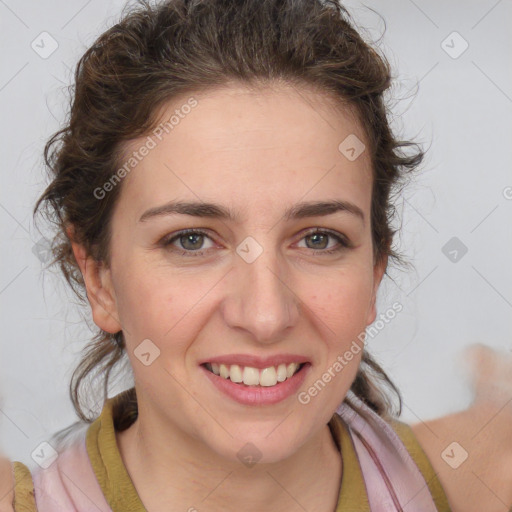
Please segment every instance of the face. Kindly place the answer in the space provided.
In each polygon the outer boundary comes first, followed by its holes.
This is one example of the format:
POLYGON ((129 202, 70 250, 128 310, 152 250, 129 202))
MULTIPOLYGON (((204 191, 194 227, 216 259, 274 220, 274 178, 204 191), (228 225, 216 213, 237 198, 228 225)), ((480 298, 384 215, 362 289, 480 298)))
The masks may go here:
POLYGON ((274 462, 289 457, 324 428, 352 384, 362 355, 362 332, 375 318, 375 297, 385 266, 374 266, 370 219, 372 177, 368 150, 355 159, 346 157, 338 147, 349 135, 365 142, 364 131, 348 111, 339 114, 326 97, 312 91, 285 86, 253 92, 237 85, 192 96, 198 101, 194 108, 182 108, 188 98, 168 104, 161 118, 166 120, 180 108, 179 122, 164 136, 151 135, 155 144, 146 153, 139 148, 153 145, 146 136, 130 143, 125 155, 147 153, 121 182, 122 189, 112 217, 111 267, 101 269, 98 289, 88 288, 95 323, 109 332, 123 331, 136 385, 140 411, 157 424, 178 430, 212 452, 235 462, 239 450, 250 442, 261 452, 261 462, 274 462), (169 204, 178 202, 217 205, 177 212, 169 204), (310 205, 333 202, 344 206, 337 209, 310 205))

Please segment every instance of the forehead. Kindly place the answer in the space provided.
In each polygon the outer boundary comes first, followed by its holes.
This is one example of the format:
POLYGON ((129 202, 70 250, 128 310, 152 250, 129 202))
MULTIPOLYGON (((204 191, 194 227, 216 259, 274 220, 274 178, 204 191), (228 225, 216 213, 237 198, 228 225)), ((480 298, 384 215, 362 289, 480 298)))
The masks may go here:
POLYGON ((368 208, 371 192, 371 165, 365 134, 352 111, 337 104, 328 96, 307 88, 285 85, 254 89, 233 85, 173 99, 161 108, 157 128, 147 135, 131 141, 125 148, 123 159, 125 163, 135 153, 139 154, 137 162, 123 180, 121 200, 128 203, 134 217, 146 208, 177 199, 211 200, 233 206, 235 210, 252 205, 264 211, 301 200, 353 198, 362 209, 368 208), (342 150, 346 140, 355 140, 367 147, 356 160, 350 160, 342 150), (151 148, 147 151, 140 151, 143 145, 151 148))

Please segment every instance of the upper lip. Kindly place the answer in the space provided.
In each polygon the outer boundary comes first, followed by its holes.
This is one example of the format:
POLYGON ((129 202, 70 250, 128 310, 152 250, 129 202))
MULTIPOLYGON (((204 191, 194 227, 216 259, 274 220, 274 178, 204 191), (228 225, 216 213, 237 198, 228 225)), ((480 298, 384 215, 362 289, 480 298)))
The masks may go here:
POLYGON ((213 363, 231 365, 247 366, 262 369, 281 364, 300 363, 298 364, 310 362, 307 358, 303 356, 294 354, 281 354, 270 356, 262 357, 246 354, 227 354, 224 355, 213 357, 203 360, 198 364, 213 363))

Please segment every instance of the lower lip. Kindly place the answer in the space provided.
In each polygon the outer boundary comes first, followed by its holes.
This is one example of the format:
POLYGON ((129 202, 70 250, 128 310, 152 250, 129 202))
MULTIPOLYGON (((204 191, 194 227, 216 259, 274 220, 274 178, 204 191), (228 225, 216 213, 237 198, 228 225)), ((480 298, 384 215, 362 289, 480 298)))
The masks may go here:
POLYGON ((303 382, 310 367, 310 363, 305 363, 298 372, 283 382, 278 383, 274 386, 249 386, 235 383, 228 379, 223 378, 210 371, 203 366, 199 366, 205 373, 207 377, 214 386, 229 397, 238 402, 245 405, 266 405, 279 403, 297 392, 303 382))

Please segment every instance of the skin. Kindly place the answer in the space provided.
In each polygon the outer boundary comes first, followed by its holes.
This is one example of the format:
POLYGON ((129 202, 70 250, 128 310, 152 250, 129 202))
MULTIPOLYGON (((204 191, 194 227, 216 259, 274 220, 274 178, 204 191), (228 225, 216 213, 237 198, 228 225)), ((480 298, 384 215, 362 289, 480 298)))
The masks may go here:
MULTIPOLYGON (((306 390, 375 318, 375 297, 385 266, 373 264, 369 225, 345 213, 284 223, 282 216, 285 207, 302 200, 345 199, 359 205, 368 220, 370 204, 370 169, 366 154, 349 163, 336 148, 350 132, 364 140, 363 132, 348 112, 336 115, 325 98, 302 89, 299 95, 289 88, 252 93, 235 87, 198 96, 199 105, 124 179, 121 197, 113 216, 112 267, 97 264, 77 243, 72 248, 82 270, 95 323, 110 333, 124 330, 128 354, 134 370, 140 416, 130 428, 116 435, 120 452, 146 510, 222 510, 331 511, 335 508, 342 471, 340 457, 326 424, 350 386, 360 361, 360 353, 307 405, 299 404, 295 396, 277 405, 251 407, 234 403, 205 382, 197 366, 197 360, 231 352, 258 354, 292 352, 309 356, 313 368, 300 390, 306 390), (163 218, 140 225, 137 220, 146 209, 176 198, 211 200, 241 211, 242 220, 237 223, 180 216, 163 218), (156 246, 157 239, 188 227, 208 228, 216 239, 203 244, 213 248, 211 255, 187 260, 156 246), (312 256, 303 236, 304 228, 323 227, 344 233, 355 246, 334 256, 312 256), (235 253, 236 246, 247 236, 253 236, 265 251, 250 265, 235 253), (144 366, 134 355, 134 349, 147 337, 162 351, 150 366, 144 366), (235 453, 250 440, 263 454, 258 464, 249 468, 240 463, 235 453)), ((473 353, 474 403, 466 410, 411 426, 444 487, 453 512, 507 512, 512 501, 511 392, 512 357, 482 348, 473 353), (454 439, 470 453, 467 461, 454 471, 439 455, 454 439)), ((0 455, 0 511, 13 511, 13 484, 10 460, 0 455)), ((141 146, 141 140, 133 142, 127 152, 141 146)), ((177 107, 168 105, 166 117, 177 107)))
MULTIPOLYGON (((221 394, 204 376, 198 361, 230 352, 263 356, 289 352, 307 357, 312 366, 300 390, 307 390, 376 318, 375 298, 386 264, 374 265, 370 226, 371 170, 368 151, 351 163, 337 148, 350 133, 365 141, 363 130, 347 110, 340 116, 326 97, 314 92, 283 86, 256 92, 234 86, 194 96, 200 104, 125 177, 112 220, 111 267, 100 266, 77 245, 73 248, 85 280, 95 323, 108 332, 123 330, 134 374, 139 406, 139 419, 117 438, 121 454, 141 498, 148 510, 203 508, 221 510, 333 511, 338 499, 342 462, 327 425, 355 377, 362 351, 307 405, 299 404, 296 394, 275 405, 244 406, 221 394), (176 199, 212 201, 240 213, 237 222, 180 215, 164 216, 139 223, 139 219, 146 210, 176 199), (365 220, 346 212, 288 221, 283 219, 284 209, 301 201, 349 200, 363 211, 365 220), (204 238, 205 256, 180 256, 185 247, 175 240, 173 252, 157 243, 166 236, 191 227, 210 231, 211 238, 204 238), (238 245, 250 235, 263 247, 263 253, 250 265, 235 252, 238 245), (149 339, 160 349, 160 356, 149 366, 142 365, 133 352, 143 339, 149 339), (344 249, 333 237, 316 243, 305 231, 317 227, 329 229, 349 239, 353 247, 344 249), (248 469, 236 454, 249 441, 262 453, 259 463, 248 469), (320 253, 338 245, 342 250, 329 256, 320 253)), ((162 118, 167 119, 185 100, 171 103, 162 118)), ((145 137, 130 144, 127 153, 140 146, 145 137)))

